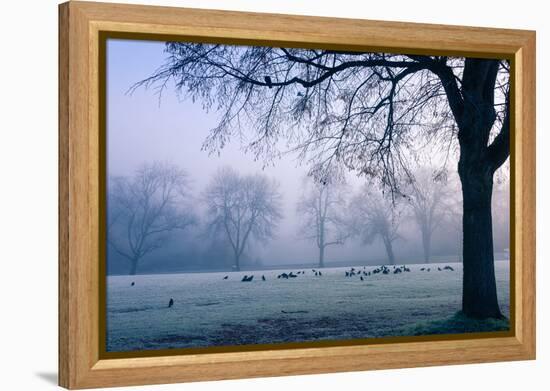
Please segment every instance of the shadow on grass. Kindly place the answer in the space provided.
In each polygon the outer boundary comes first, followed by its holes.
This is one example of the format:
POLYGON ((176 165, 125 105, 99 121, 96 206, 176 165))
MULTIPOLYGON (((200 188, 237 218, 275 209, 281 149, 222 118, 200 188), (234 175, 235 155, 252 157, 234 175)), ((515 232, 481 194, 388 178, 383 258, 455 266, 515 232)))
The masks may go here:
POLYGON ((397 332, 397 335, 408 336, 430 335, 439 334, 457 334, 483 332, 508 331, 510 328, 509 320, 507 318, 497 319, 492 318, 486 319, 475 319, 467 317, 462 312, 458 312, 449 318, 419 322, 409 326, 405 326, 397 332))

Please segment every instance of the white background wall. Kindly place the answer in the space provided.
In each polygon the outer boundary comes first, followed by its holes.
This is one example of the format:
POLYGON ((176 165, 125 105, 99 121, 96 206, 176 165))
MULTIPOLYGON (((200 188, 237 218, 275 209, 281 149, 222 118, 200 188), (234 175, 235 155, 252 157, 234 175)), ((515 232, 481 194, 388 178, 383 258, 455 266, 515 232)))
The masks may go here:
MULTIPOLYGON (((57 0, 27 0, 23 1, 5 1, 1 3, 0 110, 0 309, 0 390, 32 390, 51 389, 55 387, 57 366, 57 0)), ((538 107, 537 125, 538 205, 537 221, 538 285, 537 290, 538 360, 534 362, 520 362, 293 377, 146 387, 157 390, 228 390, 333 389, 337 388, 403 390, 490 390, 545 389, 550 367, 548 282, 549 233, 549 216, 550 179, 548 175, 550 156, 543 148, 549 148, 548 121, 544 116, 549 104, 548 53, 549 18, 542 1, 517 1, 469 0, 451 2, 420 0, 367 1, 339 0, 179 0, 136 1, 135 3, 343 17, 529 29, 537 29, 538 69, 537 95, 538 107)))

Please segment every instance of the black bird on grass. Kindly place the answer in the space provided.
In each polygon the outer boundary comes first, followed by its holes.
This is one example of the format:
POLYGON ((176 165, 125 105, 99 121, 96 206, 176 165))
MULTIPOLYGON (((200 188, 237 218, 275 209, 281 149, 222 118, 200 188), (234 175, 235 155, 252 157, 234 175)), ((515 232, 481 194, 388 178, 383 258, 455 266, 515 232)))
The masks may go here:
POLYGON ((223 280, 227 280, 228 278, 227 274, 224 278, 223 276, 223 280))
POLYGON ((362 275, 360 278, 361 281, 364 281, 364 279, 362 275))
POLYGON ((168 308, 172 307, 174 305, 174 301, 172 297, 169 301, 168 308))
POLYGON ((131 286, 134 286, 135 284, 135 282, 131 282, 131 286))
POLYGON ((262 280, 265 281, 266 281, 266 279, 264 275, 262 275, 262 280))

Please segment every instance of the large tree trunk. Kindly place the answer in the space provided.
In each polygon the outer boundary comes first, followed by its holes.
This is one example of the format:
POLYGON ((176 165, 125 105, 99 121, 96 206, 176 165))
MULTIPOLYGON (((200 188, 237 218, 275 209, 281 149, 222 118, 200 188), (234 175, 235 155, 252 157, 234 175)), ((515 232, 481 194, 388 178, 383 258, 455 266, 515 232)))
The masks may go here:
POLYGON ((384 243, 388 258, 388 261, 390 265, 394 265, 395 264, 395 260, 392 243, 391 240, 385 238, 383 239, 384 243))
POLYGON ((504 162, 509 154, 509 106, 506 100, 506 112, 500 132, 489 145, 490 134, 497 117, 494 106, 495 88, 499 66, 499 60, 471 59, 465 60, 460 93, 455 82, 451 81, 454 74, 448 69, 441 74, 448 100, 458 125, 458 138, 460 146, 460 155, 458 170, 462 185, 463 205, 463 286, 462 312, 467 316, 475 318, 498 318, 502 316, 498 304, 494 268, 491 205, 493 174, 504 162))
POLYGON ((133 259, 131 260, 130 273, 128 274, 132 275, 135 275, 137 271, 137 268, 139 259, 133 259))
POLYGON ((502 318, 498 303, 494 268, 491 205, 493 173, 489 170, 483 169, 475 164, 468 164, 462 158, 459 167, 459 171, 462 187, 464 208, 463 213, 463 292, 462 311, 467 316, 475 318, 502 318))
POLYGON ((318 267, 320 268, 324 268, 324 254, 325 248, 324 246, 320 246, 319 251, 319 263, 318 267))

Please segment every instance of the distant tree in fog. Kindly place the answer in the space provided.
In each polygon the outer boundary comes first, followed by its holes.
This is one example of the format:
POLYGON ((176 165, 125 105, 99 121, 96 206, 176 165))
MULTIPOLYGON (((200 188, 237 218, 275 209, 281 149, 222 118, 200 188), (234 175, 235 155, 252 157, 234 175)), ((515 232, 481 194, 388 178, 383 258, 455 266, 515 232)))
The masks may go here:
POLYGON ((362 188, 352 199, 349 210, 351 214, 352 227, 355 235, 359 236, 365 244, 369 244, 379 237, 382 240, 387 254, 389 264, 395 264, 395 257, 393 249, 393 243, 401 237, 398 232, 402 217, 402 208, 401 201, 394 199, 374 186, 366 184, 362 188))
POLYGON ((136 274, 139 261, 148 254, 162 247, 171 231, 179 229, 184 229, 197 222, 194 216, 185 205, 185 200, 190 192, 190 185, 187 173, 173 164, 155 162, 151 164, 144 164, 138 169, 133 177, 114 177, 110 179, 108 195, 108 244, 119 254, 130 261, 130 275, 136 274))
POLYGON ((306 190, 302 197, 297 204, 297 212, 302 218, 302 224, 300 228, 300 235, 305 239, 314 241, 319 250, 319 268, 324 267, 324 263, 325 251, 327 247, 335 245, 343 245, 345 241, 350 235, 349 225, 346 219, 345 214, 346 203, 344 191, 344 184, 337 181, 319 180, 310 177, 306 177, 306 190))
POLYGON ((509 250, 510 228, 510 189, 509 172, 507 168, 506 170, 499 170, 495 176, 495 179, 493 187, 492 210, 493 226, 493 234, 495 241, 495 251, 504 251, 509 250))
POLYGON ((449 190, 447 176, 447 172, 427 167, 421 167, 416 171, 406 187, 407 194, 406 198, 409 202, 410 207, 412 211, 412 216, 420 231, 422 240, 424 258, 425 262, 429 262, 431 253, 431 242, 432 236, 435 231, 442 223, 446 215, 446 210, 449 199, 449 190))
MULTIPOLYGON (((453 240, 456 244, 456 248, 459 262, 463 262, 463 208, 462 193, 458 190, 454 192, 449 192, 445 207, 445 215, 444 213, 445 226, 452 234, 454 238, 453 240)), ((459 180, 455 175, 448 178, 449 188, 454 188, 458 189, 458 185, 454 182, 459 180)))
POLYGON ((266 241, 273 237, 279 221, 282 217, 280 204, 281 196, 277 189, 277 183, 269 180, 266 176, 257 174, 256 175, 242 176, 232 168, 222 168, 216 173, 204 192, 204 197, 207 207, 207 222, 209 231, 213 234, 221 234, 228 240, 233 251, 234 259, 234 270, 240 270, 240 262, 246 247, 251 240, 266 241))

